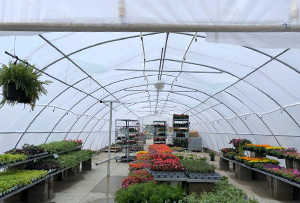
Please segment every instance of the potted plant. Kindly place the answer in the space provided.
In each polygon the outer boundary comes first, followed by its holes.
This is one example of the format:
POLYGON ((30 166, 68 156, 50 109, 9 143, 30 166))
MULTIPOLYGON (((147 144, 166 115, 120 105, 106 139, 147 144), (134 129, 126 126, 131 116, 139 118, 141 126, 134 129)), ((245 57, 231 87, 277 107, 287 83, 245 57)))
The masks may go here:
POLYGON ((210 152, 209 155, 211 159, 211 161, 215 161, 215 156, 214 152, 210 152))
POLYGON ((0 86, 3 90, 3 98, 0 104, 2 108, 2 106, 6 103, 13 105, 17 103, 25 103, 30 104, 33 111, 36 102, 42 94, 47 94, 47 90, 45 89, 43 85, 48 85, 52 81, 40 81, 39 79, 42 74, 27 64, 27 62, 22 62, 14 63, 10 60, 8 66, 4 64, 2 66, 0 69, 0 86))

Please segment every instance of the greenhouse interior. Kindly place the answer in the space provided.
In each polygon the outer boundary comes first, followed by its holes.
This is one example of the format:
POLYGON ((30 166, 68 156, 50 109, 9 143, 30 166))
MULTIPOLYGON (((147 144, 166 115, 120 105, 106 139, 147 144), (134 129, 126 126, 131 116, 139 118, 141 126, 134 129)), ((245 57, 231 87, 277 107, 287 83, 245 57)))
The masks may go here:
POLYGON ((126 0, 87 0, 83 1, 53 0, 44 1, 32 0, 1 0, 0 5, 0 100, 0 202, 91 203, 251 203, 300 202, 300 33, 299 10, 300 0, 197 0, 146 0, 142 1, 126 0))

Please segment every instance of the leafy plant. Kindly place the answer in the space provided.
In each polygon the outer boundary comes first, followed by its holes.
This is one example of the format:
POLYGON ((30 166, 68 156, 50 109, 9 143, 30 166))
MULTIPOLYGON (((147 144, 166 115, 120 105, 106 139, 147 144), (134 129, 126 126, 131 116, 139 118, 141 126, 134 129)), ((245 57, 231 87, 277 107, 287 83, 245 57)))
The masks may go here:
MULTIPOLYGON (((33 111, 37 99, 39 101, 39 97, 44 94, 46 95, 47 91, 43 85, 47 85, 51 83, 51 81, 40 81, 39 79, 42 74, 30 66, 23 62, 14 63, 10 60, 7 67, 4 63, 0 69, 0 86, 3 86, 4 90, 8 91, 8 85, 14 85, 16 89, 22 89, 25 95, 21 95, 29 99, 29 103, 33 111)), ((15 101, 6 100, 4 96, 1 102, 0 107, 2 107, 6 103, 13 105, 19 102, 15 101)))
POLYGON ((54 157, 50 158, 44 160, 44 162, 48 162, 52 163, 56 160, 59 168, 61 169, 69 167, 76 168, 76 167, 79 163, 88 159, 91 158, 91 152, 90 152, 87 150, 80 150, 78 151, 74 151, 67 154, 58 155, 60 156, 56 159, 54 157))
POLYGON ((47 171, 41 170, 31 170, 33 171, 25 170, 9 170, 11 171, 0 172, 0 192, 5 194, 20 187, 25 186, 29 184, 46 176, 47 175, 47 171))
POLYGON ((203 155, 200 155, 192 152, 188 152, 184 151, 186 152, 179 152, 174 155, 180 159, 180 160, 184 159, 185 160, 190 160, 188 159, 195 160, 199 160, 206 161, 207 159, 207 157, 203 155))
POLYGON ((43 144, 39 145, 39 147, 46 149, 44 150, 52 154, 61 153, 73 150, 78 148, 82 145, 82 141, 80 140, 63 140, 65 141, 60 141, 43 144))
POLYGON ((145 183, 137 184, 129 186, 128 189, 122 188, 120 189, 114 194, 116 203, 138 203, 145 202, 154 203, 177 202, 183 198, 183 192, 180 186, 175 187, 170 185, 154 183, 155 182, 151 181, 147 183, 145 183))
POLYGON ((204 161, 198 160, 181 160, 180 162, 189 172, 194 173, 215 173, 215 167, 212 165, 204 161))
POLYGON ((203 192, 199 197, 194 193, 183 198, 186 203, 257 203, 259 202, 255 199, 249 198, 243 191, 228 183, 228 178, 223 176, 223 180, 218 183, 217 182, 215 187, 212 192, 206 193, 208 192, 203 192))
POLYGON ((23 154, 4 154, 0 155, 0 166, 3 165, 8 165, 12 163, 14 163, 18 161, 24 161, 26 160, 26 156, 23 154))
POLYGON ((214 158, 215 157, 215 153, 214 152, 210 152, 209 155, 210 157, 214 158))

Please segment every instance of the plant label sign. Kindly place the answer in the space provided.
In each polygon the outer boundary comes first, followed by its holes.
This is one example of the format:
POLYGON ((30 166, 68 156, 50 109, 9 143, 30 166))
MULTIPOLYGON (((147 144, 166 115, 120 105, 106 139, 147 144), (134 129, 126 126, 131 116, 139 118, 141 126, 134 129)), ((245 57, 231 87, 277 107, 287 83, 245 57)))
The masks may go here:
POLYGON ((58 154, 53 154, 54 158, 56 159, 60 156, 58 154))

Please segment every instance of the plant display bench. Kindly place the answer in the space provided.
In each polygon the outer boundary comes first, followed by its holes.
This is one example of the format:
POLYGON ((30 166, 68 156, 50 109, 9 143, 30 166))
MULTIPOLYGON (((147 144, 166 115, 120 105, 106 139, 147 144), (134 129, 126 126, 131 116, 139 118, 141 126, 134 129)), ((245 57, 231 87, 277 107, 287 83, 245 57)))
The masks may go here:
POLYGON ((240 176, 244 176, 246 181, 253 180, 263 180, 267 181, 268 192, 270 196, 277 200, 284 201, 295 200, 299 200, 299 192, 300 184, 290 181, 286 179, 270 173, 254 168, 249 167, 242 163, 232 160, 228 159, 224 157, 220 157, 220 159, 224 159, 231 162, 235 163, 236 167, 241 169, 235 169, 238 170, 242 171, 240 176), (240 168, 243 167, 242 169, 240 168))
POLYGON ((220 170, 229 170, 230 169, 229 164, 229 160, 225 159, 220 157, 219 164, 220 170))
POLYGON ((291 167, 291 168, 300 170, 300 160, 293 160, 293 167, 291 167))
POLYGON ((210 193, 215 186, 215 183, 221 181, 222 177, 220 174, 216 173, 209 173, 205 174, 199 173, 188 173, 187 183, 188 185, 189 193, 190 195, 193 191, 194 192, 199 195, 203 192, 205 191, 210 193))
POLYGON ((264 152, 251 151, 250 153, 250 157, 258 158, 262 157, 266 157, 266 153, 264 152))
POLYGON ((205 174, 201 173, 197 173, 175 172, 168 172, 156 171, 152 171, 148 169, 148 172, 152 174, 154 178, 155 181, 168 182, 175 183, 175 185, 179 183, 183 186, 181 187, 187 187, 190 195, 193 192, 197 193, 198 195, 204 191, 209 192, 215 187, 215 183, 221 181, 222 177, 220 174, 216 173, 211 173, 205 174))
MULTIPOLYGON (((0 202, 4 200, 4 202, 28 202, 32 203, 37 202, 44 202, 53 197, 53 187, 54 181, 63 181, 70 182, 75 181, 78 179, 79 173, 79 166, 81 165, 77 165, 75 169, 73 169, 70 167, 48 174, 47 176, 28 185, 19 188, 14 191, 7 194, 3 196, 0 196, 0 202)), ((91 164, 91 159, 82 162, 82 164, 86 162, 91 164)))

